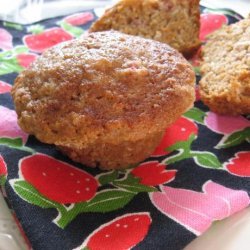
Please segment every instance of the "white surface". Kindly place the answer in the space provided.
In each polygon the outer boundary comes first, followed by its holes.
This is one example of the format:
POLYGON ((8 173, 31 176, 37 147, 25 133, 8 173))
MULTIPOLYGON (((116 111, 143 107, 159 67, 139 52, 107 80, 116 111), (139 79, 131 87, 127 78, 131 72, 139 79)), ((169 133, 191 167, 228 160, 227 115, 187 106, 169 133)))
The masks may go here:
POLYGON ((19 230, 5 202, 1 192, 0 193, 0 250, 23 250, 27 249, 27 247, 22 236, 21 235, 19 230))
MULTIPOLYGON (((187 246, 184 250, 250 250, 250 207, 222 221, 215 222, 211 228, 201 236, 197 238, 187 246)), ((24 250, 28 249, 23 240, 8 209, 0 192, 0 250, 24 250)))
POLYGON ((11 4, 9 4, 9 0, 0 0, 0 19, 11 22, 14 22, 22 24, 28 24, 32 23, 49 18, 57 16, 65 15, 78 12, 95 8, 100 7, 104 7, 113 3, 116 0, 59 0, 55 1, 41 0, 12 0, 11 4))
MULTIPOLYGON (((104 7, 113 3, 117 2, 117 0, 60 0, 56 1, 40 0, 11 0, 11 4, 9 4, 9 0, 0 0, 0 19, 8 21, 15 22, 23 24, 27 24, 35 22, 56 16, 65 15, 72 13, 90 9, 104 7)), ((246 17, 250 12, 250 0, 201 0, 201 4, 208 7, 213 8, 229 8, 233 9, 242 15, 246 17)))
POLYGON ((189 244, 184 250, 250 250, 250 207, 222 221, 214 223, 214 225, 206 232, 202 235, 189 244))

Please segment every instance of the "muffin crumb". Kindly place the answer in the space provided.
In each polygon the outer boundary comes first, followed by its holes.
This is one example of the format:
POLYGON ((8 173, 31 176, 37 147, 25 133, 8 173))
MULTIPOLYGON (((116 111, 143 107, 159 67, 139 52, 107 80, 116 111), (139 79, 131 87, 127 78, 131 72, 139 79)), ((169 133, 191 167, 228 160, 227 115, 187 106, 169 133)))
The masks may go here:
POLYGON ((106 11, 104 15, 91 26, 90 32, 109 30, 115 30, 132 35, 136 35, 166 43, 179 51, 185 55, 188 56, 200 46, 199 36, 200 18, 199 0, 176 0, 120 0, 118 3, 106 11))
POLYGON ((200 84, 200 93, 202 101, 213 111, 222 114, 228 114, 233 115, 246 114, 250 114, 250 19, 245 19, 234 24, 223 27, 209 36, 208 41, 203 50, 203 61, 201 69, 202 77, 200 84))

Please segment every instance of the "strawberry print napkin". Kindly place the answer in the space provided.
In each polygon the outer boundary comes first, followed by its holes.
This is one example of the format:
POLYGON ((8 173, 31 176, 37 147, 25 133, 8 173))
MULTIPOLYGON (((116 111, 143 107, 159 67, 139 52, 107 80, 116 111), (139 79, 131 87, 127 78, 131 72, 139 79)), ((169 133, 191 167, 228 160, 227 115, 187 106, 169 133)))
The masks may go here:
MULTIPOLYGON (((206 231, 214 222, 221 220, 249 206, 250 180, 250 124, 249 117, 243 116, 233 117, 219 115, 208 110, 199 99, 198 83, 200 78, 199 67, 202 47, 190 61, 195 69, 197 78, 197 92, 195 106, 188 111, 171 126, 167 129, 162 141, 150 158, 139 164, 135 168, 118 171, 103 171, 92 169, 72 161, 58 151, 54 146, 41 143, 34 136, 30 136, 19 128, 10 93, 14 80, 18 73, 28 66, 46 49, 61 42, 79 37, 86 32, 92 22, 97 18, 94 11, 90 11, 47 20, 27 26, 0 21, 0 185, 7 202, 18 220, 28 240, 27 248, 54 250, 60 249, 102 250, 148 249, 161 250, 165 249, 176 250, 183 249, 189 242, 206 231)), ((200 38, 205 44, 208 34, 226 24, 236 22, 243 18, 235 12, 223 9, 213 10, 202 7, 200 38)))

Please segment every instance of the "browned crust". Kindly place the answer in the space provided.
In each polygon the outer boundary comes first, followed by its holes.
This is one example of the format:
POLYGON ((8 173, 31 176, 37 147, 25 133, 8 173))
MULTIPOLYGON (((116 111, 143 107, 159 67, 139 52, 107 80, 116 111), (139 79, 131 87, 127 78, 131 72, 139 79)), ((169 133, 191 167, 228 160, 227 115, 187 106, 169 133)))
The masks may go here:
POLYGON ((228 114, 233 115, 246 114, 250 114, 250 64, 249 57, 250 45, 249 41, 250 29, 250 19, 246 19, 234 24, 224 27, 210 35, 209 39, 203 50, 203 61, 201 69, 202 77, 200 84, 200 90, 201 100, 213 111, 222 114, 228 114))
POLYGON ((175 1, 171 0, 167 1, 163 0, 121 0, 116 4, 105 12, 104 15, 91 26, 90 31, 91 32, 101 31, 114 29, 128 34, 141 36, 146 38, 150 38, 162 42, 167 43, 174 48, 178 50, 186 56, 192 55, 200 46, 199 33, 200 24, 199 20, 200 16, 199 0, 184 1, 180 0, 175 1))
POLYGON ((140 140, 131 142, 132 141, 125 141, 117 145, 112 144, 108 143, 103 143, 100 141, 96 144, 90 145, 86 148, 79 149, 63 147, 61 146, 59 147, 61 151, 67 155, 72 159, 77 162, 84 164, 91 167, 98 167, 105 170, 112 169, 120 169, 129 167, 139 163, 141 161, 150 156, 159 143, 163 135, 163 131, 159 133, 154 133, 140 140))
MULTIPOLYGON (((67 42, 50 49, 41 56, 30 68, 23 71, 16 79, 12 94, 18 117, 18 122, 22 129, 28 133, 33 134, 41 141, 70 149, 66 151, 73 159, 78 160, 71 152, 88 152, 96 144, 96 152, 89 155, 94 162, 93 155, 99 155, 105 157, 100 145, 111 145, 118 148, 125 142, 133 146, 152 135, 161 133, 172 123, 189 107, 194 103, 194 72, 188 62, 176 51, 165 44, 112 31, 89 33, 84 38, 67 42)), ((153 141, 151 146, 147 145, 148 149, 138 155, 146 157, 155 145, 153 141)), ((128 158, 124 160, 119 155, 121 163, 129 162, 128 158)), ((84 162, 85 156, 81 156, 79 161, 84 162)), ((105 156, 111 159, 113 152, 105 156)), ((115 163, 113 167, 117 166, 122 164, 115 163)), ((101 162, 98 157, 96 161, 101 162)))
POLYGON ((250 72, 246 71, 242 71, 237 78, 231 78, 231 84, 230 91, 227 91, 220 94, 216 93, 212 94, 208 94, 204 90, 207 83, 202 81, 200 83, 200 95, 203 102, 214 112, 222 114, 236 115, 243 114, 250 114, 250 72), (239 94, 239 89, 243 89, 241 91, 242 94, 239 94))

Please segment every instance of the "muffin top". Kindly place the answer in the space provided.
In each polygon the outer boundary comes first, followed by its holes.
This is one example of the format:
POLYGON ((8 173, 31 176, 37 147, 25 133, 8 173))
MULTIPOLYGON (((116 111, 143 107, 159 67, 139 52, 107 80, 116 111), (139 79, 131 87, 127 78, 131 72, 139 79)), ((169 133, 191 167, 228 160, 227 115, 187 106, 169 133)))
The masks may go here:
POLYGON ((42 141, 67 146, 82 147, 99 139, 115 143, 118 138, 122 140, 138 140, 146 133, 153 133, 162 129, 173 122, 174 116, 179 115, 187 109, 194 102, 194 84, 195 80, 192 68, 180 53, 165 44, 151 40, 124 34, 114 31, 105 31, 88 34, 81 38, 63 43, 49 49, 38 58, 29 68, 25 70, 17 77, 12 92, 20 126, 28 133, 36 135, 42 141))

